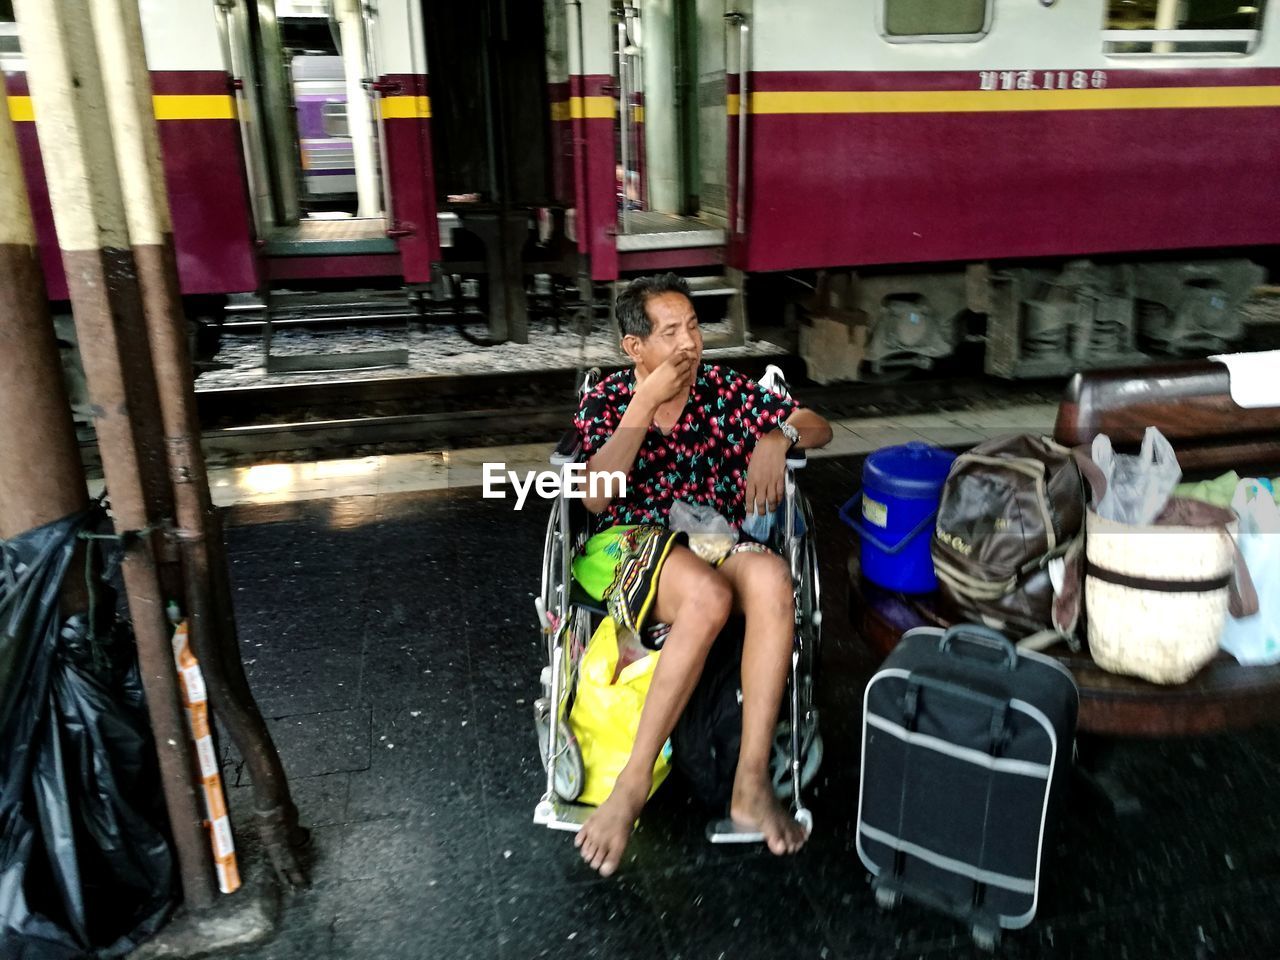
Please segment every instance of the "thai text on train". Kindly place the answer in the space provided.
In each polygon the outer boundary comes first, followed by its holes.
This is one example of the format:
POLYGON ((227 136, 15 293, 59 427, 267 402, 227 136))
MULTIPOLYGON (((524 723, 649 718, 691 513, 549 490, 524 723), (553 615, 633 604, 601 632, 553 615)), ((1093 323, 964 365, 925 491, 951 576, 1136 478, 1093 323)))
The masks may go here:
POLYGON ((588 476, 587 464, 579 462, 566 464, 559 470, 525 471, 522 478, 516 471, 507 469, 504 463, 485 462, 482 468, 482 498, 505 499, 508 495, 505 487, 509 483, 515 494, 514 510, 522 510, 531 490, 544 499, 555 499, 563 493, 569 499, 580 499, 601 497, 618 498, 626 496, 626 474, 621 471, 595 471, 588 476))

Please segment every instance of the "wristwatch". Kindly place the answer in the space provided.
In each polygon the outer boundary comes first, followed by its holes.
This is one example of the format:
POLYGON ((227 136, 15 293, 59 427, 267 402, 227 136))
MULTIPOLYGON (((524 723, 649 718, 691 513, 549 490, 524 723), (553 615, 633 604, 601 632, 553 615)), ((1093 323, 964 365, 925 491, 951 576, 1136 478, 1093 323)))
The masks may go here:
POLYGON ((778 423, 778 429, 789 441, 790 447, 794 447, 800 440, 800 434, 796 427, 784 421, 778 423))

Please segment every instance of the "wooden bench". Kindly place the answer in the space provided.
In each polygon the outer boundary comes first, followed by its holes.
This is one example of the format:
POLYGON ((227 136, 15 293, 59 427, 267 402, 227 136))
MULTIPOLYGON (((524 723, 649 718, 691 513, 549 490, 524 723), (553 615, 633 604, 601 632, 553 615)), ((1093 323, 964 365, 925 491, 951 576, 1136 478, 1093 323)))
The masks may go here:
MULTIPOLYGON (((1147 425, 1157 426, 1174 445, 1186 479, 1203 479, 1234 469, 1242 475, 1274 476, 1280 472, 1280 407, 1242 408, 1231 400, 1228 369, 1220 363, 1198 361, 1148 368, 1078 374, 1067 386, 1056 420, 1055 440, 1069 447, 1090 442, 1098 433, 1106 433, 1118 449, 1136 448, 1147 425)), ((1185 685, 1162 686, 1100 670, 1085 651, 1075 655, 1061 645, 1049 651, 1073 672, 1081 692, 1080 730, 1102 735, 1159 737, 1202 734, 1246 727, 1267 719, 1280 719, 1280 667, 1243 667, 1223 653, 1185 685)), ((938 594, 911 597, 879 588, 859 575, 856 549, 850 562, 850 615, 857 630, 879 656, 887 655, 905 630, 922 625, 947 625, 950 618, 938 594)), ((1280 584, 1258 584, 1259 590, 1280 589, 1280 584)))

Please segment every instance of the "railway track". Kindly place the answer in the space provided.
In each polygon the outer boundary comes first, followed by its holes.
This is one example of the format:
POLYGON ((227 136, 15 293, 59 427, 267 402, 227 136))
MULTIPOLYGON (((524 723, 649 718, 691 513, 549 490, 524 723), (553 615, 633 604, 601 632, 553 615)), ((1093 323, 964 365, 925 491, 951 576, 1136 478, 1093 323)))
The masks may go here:
MULTIPOLYGON (((298 461, 410 451, 533 442, 554 442, 568 426, 576 406, 575 387, 581 372, 570 368, 449 376, 376 376, 321 383, 291 383, 197 390, 196 398, 206 454, 212 465, 244 465, 272 460, 298 461)), ((1007 381, 965 372, 978 367, 960 362, 950 369, 919 373, 891 384, 862 382, 820 386, 805 380, 800 359, 783 353, 773 356, 740 357, 728 362, 749 375, 759 377, 770 362, 781 365, 802 401, 833 419, 972 409, 1058 400, 1065 378, 1025 381, 1007 381)), ((1280 347, 1280 325, 1253 328, 1247 350, 1280 347)), ((81 433, 82 458, 92 471, 97 465, 97 450, 91 428, 81 433)))
MULTIPOLYGON (((336 450, 403 444, 424 444, 452 446, 523 442, 555 441, 568 425, 577 404, 572 401, 548 405, 455 410, 447 412, 401 414, 333 419, 317 419, 241 425, 205 430, 203 438, 207 453, 218 458, 299 451, 336 450)), ((1047 400, 1060 390, 1023 386, 1015 390, 988 390, 988 382, 946 382, 913 384, 914 403, 894 402, 893 411, 902 414, 921 412, 926 409, 964 409, 978 402, 1007 403, 1047 400)), ((860 391, 811 388, 803 392, 806 403, 834 418, 885 413, 889 408, 885 391, 879 388, 860 391)))
MULTIPOLYGON (((473 377, 378 378, 327 384, 304 384, 211 391, 197 395, 206 457, 214 465, 244 465, 272 460, 296 461, 420 450, 535 442, 555 442, 568 426, 575 409, 576 370, 561 370, 473 377)), ((1058 398, 1063 381, 1008 382, 982 377, 939 377, 888 384, 853 383, 822 387, 796 379, 796 391, 803 401, 831 418, 901 414, 1036 402, 1058 398)), ((91 435, 82 436, 82 454, 89 465, 96 463, 96 446, 91 435)), ((763 363, 740 364, 746 373, 760 375, 763 363)))
MULTIPOLYGON (((555 442, 571 420, 580 370, 561 368, 453 375, 351 376, 337 381, 259 384, 198 389, 196 398, 206 451, 211 463, 238 465, 274 459, 295 461, 416 450, 532 442, 555 442)), ((919 371, 900 381, 885 383, 862 382, 820 386, 805 380, 803 362, 781 349, 774 355, 739 356, 725 361, 751 376, 760 376, 769 363, 780 364, 802 400, 832 419, 1004 406, 1029 402, 1058 401, 1065 378, 1007 381, 972 373, 981 369, 981 356, 956 355, 934 371, 919 371)), ((1280 297, 1264 296, 1251 301, 1251 334, 1246 349, 1265 349, 1280 345, 1280 297)), ((93 463, 96 453, 91 433, 81 439, 86 462, 93 463)))
POLYGON ((516 412, 508 408, 256 424, 205 430, 201 439, 210 462, 229 463, 245 458, 258 459, 265 455, 306 459, 409 448, 451 447, 495 443, 531 442, 559 437, 574 412, 571 406, 528 408, 516 412))

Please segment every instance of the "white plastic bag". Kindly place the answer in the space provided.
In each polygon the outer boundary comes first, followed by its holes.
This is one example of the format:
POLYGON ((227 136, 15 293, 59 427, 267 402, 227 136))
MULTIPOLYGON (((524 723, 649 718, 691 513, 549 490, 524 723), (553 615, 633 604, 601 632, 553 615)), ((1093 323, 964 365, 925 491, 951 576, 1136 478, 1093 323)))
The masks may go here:
POLYGON ((1259 611, 1250 617, 1227 620, 1221 642, 1222 647, 1244 665, 1266 665, 1280 662, 1280 509, 1265 486, 1255 479, 1245 478, 1238 483, 1231 507, 1239 517, 1239 546, 1257 591, 1259 611))
POLYGON ((738 534, 726 519, 708 505, 676 501, 671 508, 668 521, 670 530, 687 534, 690 550, 709 563, 715 563, 722 559, 737 542, 738 534))
MULTIPOLYGON (((741 527, 741 534, 761 544, 772 545, 776 542, 780 544, 785 534, 780 530, 785 524, 783 513, 784 506, 780 505, 772 511, 760 514, 749 511, 741 527)), ((797 536, 804 536, 805 526, 799 507, 793 507, 793 515, 794 531, 797 536)))
POLYGON ((1163 509, 1181 477, 1181 470, 1171 444, 1156 427, 1147 427, 1138 456, 1115 454, 1108 436, 1100 434, 1093 441, 1091 457, 1107 479, 1106 492, 1095 511, 1105 519, 1139 526, 1152 524, 1163 509))

